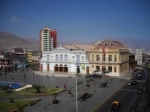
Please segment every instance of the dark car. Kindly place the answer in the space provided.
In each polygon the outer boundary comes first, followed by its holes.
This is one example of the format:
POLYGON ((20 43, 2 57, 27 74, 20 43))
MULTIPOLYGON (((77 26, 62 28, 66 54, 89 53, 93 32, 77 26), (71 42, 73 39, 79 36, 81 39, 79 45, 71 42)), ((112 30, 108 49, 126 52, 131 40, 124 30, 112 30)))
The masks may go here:
POLYGON ((140 75, 138 75, 137 78, 137 80, 142 80, 142 76, 140 75))
POLYGON ((104 82, 98 87, 104 88, 108 86, 108 82, 104 82))
POLYGON ((121 103, 119 101, 115 101, 112 103, 111 110, 117 110, 121 107, 121 103))
POLYGON ((92 74, 91 77, 96 78, 102 78, 102 75, 96 74, 92 74))
POLYGON ((137 72, 139 70, 137 69, 133 69, 133 72, 137 72))
POLYGON ((86 93, 84 93, 84 94, 79 97, 78 96, 78 101, 83 101, 87 99, 92 96, 92 94, 86 93))
POLYGON ((132 80, 131 83, 131 85, 136 85, 137 83, 137 81, 136 80, 132 80))

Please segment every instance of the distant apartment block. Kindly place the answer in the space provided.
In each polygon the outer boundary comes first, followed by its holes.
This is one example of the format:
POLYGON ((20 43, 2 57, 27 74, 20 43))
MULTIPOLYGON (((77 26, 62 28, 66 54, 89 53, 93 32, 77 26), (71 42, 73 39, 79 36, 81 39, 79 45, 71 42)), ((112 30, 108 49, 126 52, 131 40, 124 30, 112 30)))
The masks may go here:
POLYGON ((146 52, 145 54, 144 49, 136 49, 135 54, 135 60, 137 61, 137 65, 142 65, 146 60, 146 52))
POLYGON ((49 29, 51 28, 45 27, 42 29, 41 28, 40 35, 40 47, 41 51, 50 51, 57 47, 57 33, 56 29, 54 30, 49 29))

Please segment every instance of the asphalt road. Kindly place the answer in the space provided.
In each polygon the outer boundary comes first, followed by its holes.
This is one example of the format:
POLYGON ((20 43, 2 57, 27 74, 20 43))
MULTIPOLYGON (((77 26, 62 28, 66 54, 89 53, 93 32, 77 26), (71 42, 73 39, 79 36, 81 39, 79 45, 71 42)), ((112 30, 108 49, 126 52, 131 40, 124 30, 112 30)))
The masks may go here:
POLYGON ((113 101, 120 101, 122 106, 121 107, 118 111, 119 112, 129 112, 132 104, 132 101, 134 101, 134 98, 137 97, 137 89, 139 86, 143 86, 145 83, 145 79, 146 81, 147 77, 144 71, 142 70, 134 76, 131 80, 135 80, 139 81, 137 83, 137 85, 132 85, 129 87, 128 88, 128 83, 127 83, 122 87, 115 93, 107 99, 97 107, 94 111, 95 112, 114 112, 111 109, 111 105, 113 101), (142 75, 142 80, 137 80, 137 76, 138 74, 142 75))

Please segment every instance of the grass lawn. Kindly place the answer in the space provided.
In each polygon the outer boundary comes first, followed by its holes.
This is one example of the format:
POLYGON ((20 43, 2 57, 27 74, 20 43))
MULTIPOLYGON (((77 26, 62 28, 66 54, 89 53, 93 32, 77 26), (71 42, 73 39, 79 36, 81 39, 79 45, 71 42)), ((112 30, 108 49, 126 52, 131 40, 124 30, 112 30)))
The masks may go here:
POLYGON ((0 112, 7 112, 13 109, 16 109, 18 105, 19 106, 23 106, 28 104, 32 102, 34 100, 18 100, 20 101, 16 101, 13 103, 9 103, 9 101, 0 101, 0 112))
POLYGON ((46 92, 44 93, 39 93, 37 94, 35 89, 31 88, 25 89, 18 91, 14 91, 6 93, 4 92, 6 91, 0 91, 0 96, 6 96, 10 97, 11 95, 11 97, 18 96, 34 95, 38 95, 42 94, 49 95, 56 93, 62 92, 64 89, 60 88, 51 88, 45 87, 46 92))

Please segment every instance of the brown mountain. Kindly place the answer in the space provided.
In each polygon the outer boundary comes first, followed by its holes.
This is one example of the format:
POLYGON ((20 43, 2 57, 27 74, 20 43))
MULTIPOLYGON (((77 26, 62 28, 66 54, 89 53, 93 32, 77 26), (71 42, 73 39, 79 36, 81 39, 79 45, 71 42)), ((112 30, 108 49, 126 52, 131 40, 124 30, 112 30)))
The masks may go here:
POLYGON ((31 49, 39 49, 39 41, 35 39, 26 38, 22 38, 13 34, 6 32, 0 32, 0 47, 3 49, 7 49, 11 47, 19 47, 31 49))

